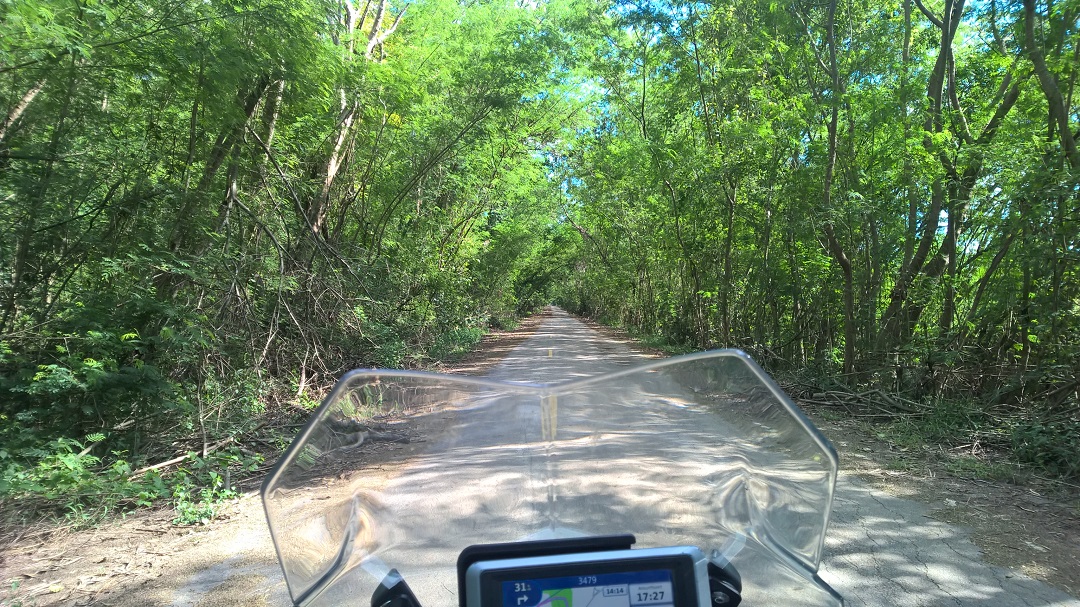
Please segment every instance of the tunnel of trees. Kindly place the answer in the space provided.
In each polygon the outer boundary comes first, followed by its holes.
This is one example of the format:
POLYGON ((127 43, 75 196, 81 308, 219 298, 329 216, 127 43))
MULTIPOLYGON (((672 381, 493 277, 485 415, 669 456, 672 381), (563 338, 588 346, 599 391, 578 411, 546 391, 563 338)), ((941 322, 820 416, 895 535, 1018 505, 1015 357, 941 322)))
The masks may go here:
POLYGON ((1080 2, 1053 0, 783 0, 692 2, 664 0, 21 0, 0 3, 0 501, 23 500, 81 511, 87 503, 147 503, 193 486, 144 468, 188 451, 189 477, 220 484, 206 460, 253 469, 259 463, 242 442, 281 407, 306 409, 341 371, 360 366, 421 367, 473 347, 486 328, 507 326, 548 302, 688 348, 742 347, 771 370, 813 386, 875 395, 878 410, 953 421, 1023 461, 1055 474, 1080 474, 1080 94, 1080 2))

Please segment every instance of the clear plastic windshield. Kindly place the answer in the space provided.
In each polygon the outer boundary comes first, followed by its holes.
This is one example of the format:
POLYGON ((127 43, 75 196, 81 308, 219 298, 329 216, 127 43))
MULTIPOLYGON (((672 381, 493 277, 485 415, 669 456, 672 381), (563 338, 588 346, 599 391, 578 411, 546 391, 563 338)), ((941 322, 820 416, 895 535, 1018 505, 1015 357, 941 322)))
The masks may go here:
POLYGON ((635 533, 638 547, 694 545, 720 564, 730 561, 742 575, 744 605, 840 605, 840 599, 815 576, 821 556, 837 471, 836 452, 767 375, 742 352, 728 350, 683 356, 611 374, 553 385, 524 385, 457 376, 396 371, 355 371, 342 378, 265 482, 262 500, 291 596, 297 604, 365 604, 390 569, 398 569, 424 607, 457 606, 455 560, 468 545, 543 538, 635 533))

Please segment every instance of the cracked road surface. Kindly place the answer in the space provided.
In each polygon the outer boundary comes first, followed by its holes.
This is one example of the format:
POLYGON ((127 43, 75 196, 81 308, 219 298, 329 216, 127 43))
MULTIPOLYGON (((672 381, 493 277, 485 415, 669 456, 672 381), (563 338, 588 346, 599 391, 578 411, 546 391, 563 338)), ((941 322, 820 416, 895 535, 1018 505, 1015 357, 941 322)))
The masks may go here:
POLYGON ((888 605, 901 606, 942 605, 993 607, 1000 606, 1080 606, 1080 601, 1048 585, 1014 571, 984 563, 979 549, 969 540, 967 530, 929 518, 927 506, 872 489, 861 481, 841 473, 834 499, 834 507, 821 576, 844 596, 848 607, 888 605))

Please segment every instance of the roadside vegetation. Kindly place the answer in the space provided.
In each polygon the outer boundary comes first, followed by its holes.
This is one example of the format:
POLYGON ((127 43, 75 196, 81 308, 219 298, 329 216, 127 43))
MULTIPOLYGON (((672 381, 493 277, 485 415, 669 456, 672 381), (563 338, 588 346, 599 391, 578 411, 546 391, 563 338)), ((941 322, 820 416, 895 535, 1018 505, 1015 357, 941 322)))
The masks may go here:
POLYGON ((599 128, 577 139, 560 166, 577 211, 569 217, 583 239, 572 288, 559 293, 563 307, 682 348, 742 347, 809 401, 874 420, 885 435, 950 446, 973 445, 988 458, 1024 464, 1049 475, 1080 475, 1080 218, 1077 141, 1077 8, 1063 3, 896 0, 892 2, 762 2, 626 5, 618 12, 625 32, 592 71, 605 92, 599 128))
POLYGON ((562 100, 560 75, 573 60, 563 28, 582 29, 580 9, 552 7, 541 24, 533 11, 503 1, 463 9, 456 1, 282 2, 57 2, 0 2, 0 450, 0 513, 8 523, 54 514, 80 524, 123 509, 165 500, 176 507, 178 523, 205 521, 245 475, 267 468, 327 387, 344 371, 356 367, 424 367, 471 349, 489 327, 507 326, 547 302, 562 270, 550 263, 569 230, 556 222, 559 193, 550 186, 541 149, 554 141, 579 107, 562 100))
POLYGON ((740 347, 798 387, 801 397, 870 417, 894 440, 970 443, 1050 475, 1080 476, 1080 206, 1078 198, 1077 8, 1068 3, 860 2, 663 2, 382 0, 26 1, 0 3, 0 519, 10 524, 57 516, 81 525, 120 510, 162 502, 174 505, 178 523, 206 522, 246 477, 264 471, 336 376, 355 366, 422 367, 466 353, 492 327, 505 327, 550 301, 678 349, 740 347))

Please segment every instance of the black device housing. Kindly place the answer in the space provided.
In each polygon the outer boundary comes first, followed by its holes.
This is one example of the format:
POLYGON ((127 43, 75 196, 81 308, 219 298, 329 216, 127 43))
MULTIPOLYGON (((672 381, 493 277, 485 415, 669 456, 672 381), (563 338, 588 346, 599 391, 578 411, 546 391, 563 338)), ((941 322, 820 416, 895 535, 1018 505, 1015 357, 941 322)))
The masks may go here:
POLYGON ((422 607, 411 589, 396 569, 391 569, 387 575, 371 597, 371 607, 422 607))
POLYGON ((465 548, 460 554, 457 561, 459 607, 466 607, 466 589, 465 576, 468 569, 472 564, 481 561, 596 552, 630 549, 636 542, 636 537, 632 534, 613 535, 518 542, 474 545, 465 548))

